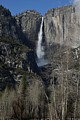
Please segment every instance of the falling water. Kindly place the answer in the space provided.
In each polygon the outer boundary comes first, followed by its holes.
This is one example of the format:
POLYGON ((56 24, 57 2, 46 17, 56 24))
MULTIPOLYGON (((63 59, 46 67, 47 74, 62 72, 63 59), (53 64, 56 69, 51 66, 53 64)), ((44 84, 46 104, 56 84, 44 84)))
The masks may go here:
POLYGON ((37 55, 38 59, 39 59, 43 58, 44 54, 44 47, 42 45, 43 33, 43 29, 42 31, 43 25, 43 18, 42 16, 42 20, 39 33, 38 36, 37 51, 37 55))
POLYGON ((47 64, 48 63, 47 59, 44 58, 45 54, 44 50, 44 46, 42 46, 43 34, 43 22, 44 20, 42 16, 42 20, 39 33, 38 36, 38 40, 36 52, 37 54, 37 62, 38 66, 42 66, 47 64))

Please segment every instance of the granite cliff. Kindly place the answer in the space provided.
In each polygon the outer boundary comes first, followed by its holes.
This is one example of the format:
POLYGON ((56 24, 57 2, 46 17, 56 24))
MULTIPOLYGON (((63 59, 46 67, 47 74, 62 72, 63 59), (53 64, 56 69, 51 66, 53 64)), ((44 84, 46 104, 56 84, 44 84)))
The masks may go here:
MULTIPOLYGON (((18 14, 15 18, 17 22, 17 25, 20 27, 26 38, 30 43, 31 46, 29 47, 36 48, 36 46, 38 38, 38 34, 41 22, 42 16, 41 14, 33 10, 29 10, 25 12, 24 12, 19 15, 18 14)), ((25 39, 25 44, 27 44, 26 40, 25 39)))
POLYGON ((67 69, 72 69, 79 70, 79 66, 80 52, 80 33, 79 35, 80 27, 80 21, 79 23, 80 19, 79 13, 80 12, 76 11, 76 7, 74 6, 67 6, 65 7, 50 10, 45 14, 44 19, 44 30, 45 40, 47 47, 46 55, 47 53, 48 55, 48 57, 50 61, 51 62, 54 69, 60 69, 61 67, 61 60, 63 61, 62 64, 63 64, 63 68, 66 70, 67 61, 66 60, 68 56, 68 65, 69 63, 68 67, 70 67, 67 69))
MULTIPOLYGON (((31 41, 33 37, 27 39, 27 35, 25 35, 21 27, 17 22, 15 18, 15 17, 12 16, 9 10, 8 10, 2 6, 0 6, 0 72, 0 81, 1 85, 0 86, 0 90, 4 89, 7 86, 5 85, 9 85, 9 84, 14 87, 16 82, 19 82, 24 74, 28 74, 26 75, 32 74, 32 76, 35 76, 35 74, 39 74, 39 70, 35 60, 35 53, 32 46, 34 46, 34 44, 28 41, 31 41)), ((31 11, 31 15, 32 17, 32 13, 34 13, 36 17, 39 14, 31 11)), ((30 28, 31 30, 33 29, 31 28, 30 28)), ((29 30, 28 34, 30 32, 29 30)), ((36 35, 37 37, 37 32, 36 35)), ((36 21, 35 22, 36 24, 36 21)), ((39 24, 40 26, 40 23, 39 24)))
POLYGON ((60 8, 50 10, 48 11, 44 18, 44 26, 45 38, 47 42, 48 45, 50 45, 54 43, 62 45, 65 44, 63 45, 69 46, 75 48, 80 44, 80 40, 79 31, 80 29, 79 16, 74 6, 68 6, 60 8))

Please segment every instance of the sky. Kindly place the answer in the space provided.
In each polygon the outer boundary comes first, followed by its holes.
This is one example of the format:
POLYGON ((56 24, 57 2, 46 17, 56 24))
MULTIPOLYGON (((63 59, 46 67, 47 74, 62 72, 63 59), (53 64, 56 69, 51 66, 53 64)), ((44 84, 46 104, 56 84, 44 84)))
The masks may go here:
POLYGON ((71 0, 0 0, 0 5, 4 5, 3 6, 11 11, 12 15, 15 15, 23 12, 27 10, 36 10, 36 11, 41 13, 43 15, 49 10, 53 8, 61 7, 62 6, 70 5, 71 4, 71 0))
POLYGON ((74 0, 74 2, 80 2, 80 0, 74 0))

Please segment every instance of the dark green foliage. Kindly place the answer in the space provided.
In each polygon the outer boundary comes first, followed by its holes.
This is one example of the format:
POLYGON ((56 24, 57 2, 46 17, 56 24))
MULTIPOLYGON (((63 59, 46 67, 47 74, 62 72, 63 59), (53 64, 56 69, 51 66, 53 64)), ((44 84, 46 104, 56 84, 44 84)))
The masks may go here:
POLYGON ((27 91, 26 90, 28 85, 27 78, 26 74, 24 74, 22 78, 22 83, 21 81, 22 89, 22 94, 25 95, 27 91))
POLYGON ((4 8, 1 4, 0 7, 0 15, 8 16, 9 14, 11 17, 11 13, 8 9, 4 8))
POLYGON ((73 118, 74 116, 75 103, 75 98, 71 95, 69 95, 68 99, 67 112, 67 117, 69 118, 73 118))

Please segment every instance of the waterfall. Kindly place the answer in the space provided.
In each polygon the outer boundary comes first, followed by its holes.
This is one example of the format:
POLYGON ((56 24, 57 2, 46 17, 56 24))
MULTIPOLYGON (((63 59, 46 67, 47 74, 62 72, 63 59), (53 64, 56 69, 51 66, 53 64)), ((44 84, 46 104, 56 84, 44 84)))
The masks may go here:
POLYGON ((42 66, 48 64, 48 60, 44 58, 45 54, 44 50, 44 46, 42 45, 43 37, 43 22, 44 20, 42 16, 42 19, 39 33, 38 34, 38 39, 36 52, 37 56, 37 64, 38 66, 42 66))
POLYGON ((36 50, 37 54, 38 59, 39 59, 43 58, 44 54, 44 47, 42 45, 43 33, 43 29, 42 31, 43 27, 43 18, 42 16, 42 20, 39 33, 38 36, 37 51, 36 50))

